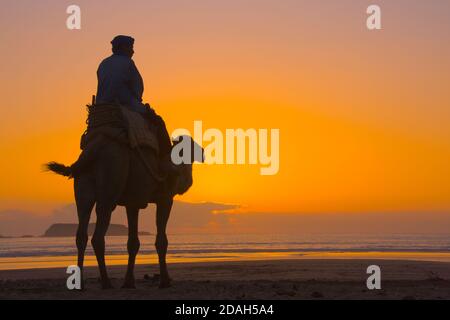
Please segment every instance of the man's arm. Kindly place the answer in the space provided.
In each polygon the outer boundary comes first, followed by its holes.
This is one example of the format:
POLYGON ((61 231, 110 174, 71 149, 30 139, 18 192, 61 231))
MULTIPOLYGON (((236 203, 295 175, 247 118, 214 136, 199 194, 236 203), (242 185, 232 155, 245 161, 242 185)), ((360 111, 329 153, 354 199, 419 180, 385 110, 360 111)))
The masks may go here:
POLYGON ((127 73, 127 85, 129 89, 131 96, 132 101, 130 102, 132 107, 139 112, 146 112, 146 107, 142 104, 143 86, 143 81, 141 76, 133 60, 130 60, 130 64, 127 73))

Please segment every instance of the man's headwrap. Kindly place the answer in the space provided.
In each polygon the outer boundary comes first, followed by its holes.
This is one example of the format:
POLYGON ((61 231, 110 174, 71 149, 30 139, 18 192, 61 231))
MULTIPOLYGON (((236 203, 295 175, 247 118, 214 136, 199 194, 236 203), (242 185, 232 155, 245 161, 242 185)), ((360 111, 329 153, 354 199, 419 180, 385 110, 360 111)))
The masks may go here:
POLYGON ((113 52, 119 51, 121 47, 130 47, 134 45, 134 38, 133 38, 129 36, 122 35, 118 35, 111 41, 112 47, 113 52))

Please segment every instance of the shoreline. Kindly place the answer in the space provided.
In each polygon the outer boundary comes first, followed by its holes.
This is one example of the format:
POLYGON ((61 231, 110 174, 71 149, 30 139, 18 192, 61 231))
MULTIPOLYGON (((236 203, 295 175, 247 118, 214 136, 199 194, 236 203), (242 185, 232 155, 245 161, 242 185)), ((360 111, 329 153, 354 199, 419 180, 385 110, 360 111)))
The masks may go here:
MULTIPOLYGON (((285 260, 315 260, 319 259, 340 260, 365 260, 369 259, 382 260, 411 261, 438 262, 445 262, 450 263, 450 252, 382 252, 376 251, 372 252, 342 251, 344 252, 316 251, 307 251, 303 252, 299 251, 289 252, 278 251, 274 252, 266 252, 222 252, 195 254, 184 253, 168 254, 168 263, 172 264, 195 263, 222 262, 268 261, 285 260)), ((76 264, 77 257, 73 255, 65 256, 39 256, 17 257, 0 257, 0 271, 58 268, 67 268, 68 266, 76 264)), ((127 264, 128 258, 127 254, 118 254, 116 255, 106 255, 107 266, 123 266, 127 264)), ((154 252, 153 254, 141 254, 137 256, 136 265, 157 264, 157 256, 154 252)), ((89 267, 97 265, 95 256, 91 255, 86 255, 85 260, 85 266, 89 267)))

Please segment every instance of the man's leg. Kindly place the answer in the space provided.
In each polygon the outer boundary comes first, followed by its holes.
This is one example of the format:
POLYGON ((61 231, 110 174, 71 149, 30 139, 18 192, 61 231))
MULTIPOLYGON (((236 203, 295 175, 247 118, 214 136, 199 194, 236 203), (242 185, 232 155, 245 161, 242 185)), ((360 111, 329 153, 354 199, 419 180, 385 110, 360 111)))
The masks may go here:
POLYGON ((141 115, 145 118, 149 125, 150 130, 156 135, 158 141, 159 153, 161 158, 165 158, 168 154, 170 156, 172 145, 170 137, 165 124, 164 120, 152 110, 149 110, 141 115))
POLYGON ((148 111, 144 116, 147 120, 151 129, 155 134, 158 140, 160 169, 162 175, 168 177, 167 183, 167 187, 170 189, 175 182, 179 173, 177 167, 172 163, 171 156, 172 145, 171 140, 164 121, 161 117, 154 112, 148 111))
POLYGON ((165 124, 164 120, 159 116, 156 116, 160 119, 157 119, 157 135, 159 146, 160 151, 162 156, 170 155, 172 146, 170 137, 165 124))

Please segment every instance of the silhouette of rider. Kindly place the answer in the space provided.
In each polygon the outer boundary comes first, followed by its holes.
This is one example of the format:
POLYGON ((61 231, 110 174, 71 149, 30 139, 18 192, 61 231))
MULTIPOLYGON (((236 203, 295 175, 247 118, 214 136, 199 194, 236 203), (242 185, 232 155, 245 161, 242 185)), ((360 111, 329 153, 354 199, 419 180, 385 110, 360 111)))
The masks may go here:
POLYGON ((97 71, 98 85, 96 99, 96 103, 118 103, 140 113, 153 125, 157 127, 157 132, 160 150, 163 155, 167 155, 170 151, 171 144, 169 135, 168 135, 165 124, 161 117, 156 114, 149 104, 142 104, 142 98, 144 87, 143 80, 132 58, 134 54, 134 38, 128 36, 120 35, 111 40, 113 54, 101 62, 97 71))
POLYGON ((111 41, 113 54, 101 62, 97 71, 98 85, 96 99, 96 103, 100 104, 105 103, 119 103, 141 113, 146 113, 149 106, 142 104, 142 96, 144 89, 143 80, 132 58, 134 54, 134 41, 133 37, 118 35, 111 41))
MULTIPOLYGON (((156 134, 159 146, 161 167, 162 174, 176 173, 176 168, 172 165, 170 157, 171 147, 171 141, 164 122, 162 118, 151 108, 149 104, 142 104, 142 98, 144 87, 143 80, 132 58, 134 54, 134 39, 128 36, 120 35, 111 40, 113 54, 101 62, 97 71, 98 85, 95 104, 102 104, 106 103, 119 104, 123 107, 129 108, 141 114, 148 122, 153 130, 156 134)), ((79 172, 95 158, 98 151, 102 147, 102 142, 96 141, 87 146, 80 155, 77 161, 69 168, 65 169, 61 174, 71 177, 75 176, 79 172)))

